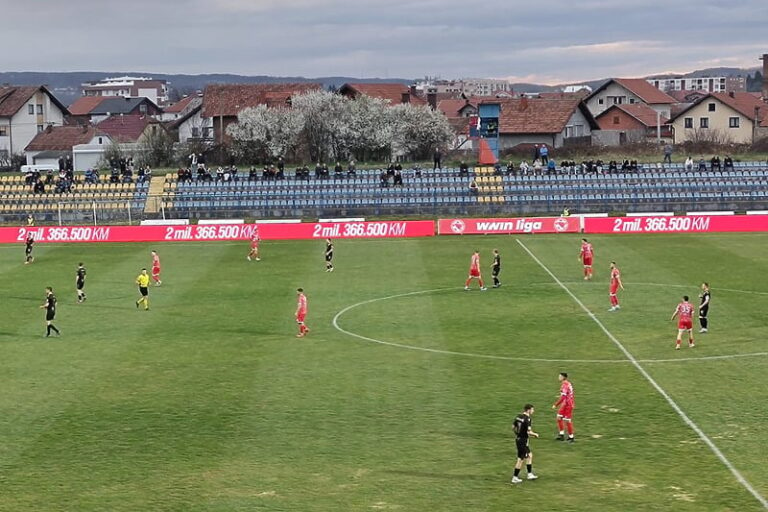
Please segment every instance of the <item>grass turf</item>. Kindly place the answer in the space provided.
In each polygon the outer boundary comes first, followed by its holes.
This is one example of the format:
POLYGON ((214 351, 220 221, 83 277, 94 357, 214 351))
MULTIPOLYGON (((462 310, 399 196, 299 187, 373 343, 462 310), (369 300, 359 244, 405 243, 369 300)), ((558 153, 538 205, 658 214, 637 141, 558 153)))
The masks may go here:
MULTIPOLYGON (((35 511, 441 510, 504 510, 519 506, 532 510, 763 510, 588 316, 511 237, 449 237, 429 240, 336 241, 336 272, 324 273, 323 242, 264 242, 262 262, 246 262, 247 243, 167 244, 38 245, 34 264, 23 266, 23 247, 0 246, 0 275, 4 300, 0 327, 0 510, 35 511), (533 426, 543 437, 531 442, 539 481, 508 485, 515 454, 510 422, 528 400, 537 406, 533 426), (557 372, 569 371, 576 389, 576 445, 557 444, 551 404, 558 395, 557 372), (503 257, 502 288, 485 292, 461 290, 472 249, 480 248, 487 275, 491 249, 498 246, 503 257), (163 260, 163 287, 150 289, 151 311, 136 310, 134 278, 155 247, 163 260), (58 294, 60 338, 44 338, 43 291, 50 284, 58 294), (310 336, 294 338, 295 288, 308 291, 310 336), (497 359, 436 353, 377 344, 344 334, 332 326, 335 316, 340 328, 372 339, 437 350, 501 357, 497 359), (88 267, 87 303, 76 305, 73 274, 79 260, 88 267), (337 316, 348 305, 418 291, 428 292, 365 303, 337 316)), ((691 360, 687 359, 766 352, 766 235, 596 236, 596 281, 581 282, 577 236, 564 235, 519 238, 606 326, 762 495, 768 494, 768 448, 761 435, 764 418, 762 383, 768 367, 767 356, 691 360), (676 328, 668 319, 683 292, 695 297, 702 280, 712 281, 711 329, 692 350, 672 351, 676 328), (607 262, 617 260, 626 285, 620 313, 607 313, 607 262)))

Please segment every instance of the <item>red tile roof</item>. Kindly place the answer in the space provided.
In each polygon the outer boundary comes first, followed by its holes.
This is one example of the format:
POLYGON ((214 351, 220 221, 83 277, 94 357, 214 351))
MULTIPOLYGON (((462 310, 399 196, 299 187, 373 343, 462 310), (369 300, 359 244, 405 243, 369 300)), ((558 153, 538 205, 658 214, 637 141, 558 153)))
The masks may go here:
POLYGON ((291 96, 314 90, 322 90, 321 84, 313 83, 280 83, 276 84, 213 84, 206 87, 203 102, 203 117, 233 117, 246 108, 253 107, 263 104, 272 106, 281 105, 286 105, 291 96))
POLYGON ((471 104, 468 100, 462 99, 445 99, 438 101, 437 110, 441 111, 448 118, 460 117, 462 108, 463 109, 468 105, 473 107, 477 104, 471 104))
POLYGON ((149 124, 158 122, 148 116, 132 115, 113 115, 100 122, 96 125, 99 130, 109 135, 113 140, 121 142, 136 142, 141 136, 149 124))
POLYGON ((400 83, 348 83, 341 86, 340 93, 354 97, 361 94, 374 98, 377 98, 389 101, 390 105, 396 105, 402 103, 403 95, 408 93, 409 102, 418 105, 426 105, 426 100, 419 96, 411 94, 410 89, 407 85, 400 83))
POLYGON ((0 87, 0 117, 11 117, 15 115, 40 88, 36 86, 7 86, 5 87, 0 87))
POLYGON ((592 127, 597 126, 592 117, 583 105, 582 100, 575 98, 560 99, 538 98, 507 98, 503 99, 489 99, 481 102, 485 104, 499 104, 501 108, 499 127, 499 134, 532 134, 536 133, 547 134, 560 133, 576 110, 580 109, 592 127))
POLYGON ((74 145, 82 144, 86 144, 99 134, 98 130, 92 126, 57 126, 48 128, 35 136, 25 149, 27 151, 70 151, 74 145))
POLYGON ((105 100, 109 98, 108 96, 82 96, 72 103, 69 107, 70 114, 74 116, 83 116, 88 115, 105 100))
MULTIPOLYGON (((610 114, 609 113, 614 109, 621 110, 643 124, 647 127, 655 127, 657 124, 657 111, 645 104, 624 104, 620 105, 614 105, 609 108, 597 116, 595 118, 600 118, 610 114)), ((661 124, 665 124, 668 120, 668 118, 662 115, 660 119, 661 124)))
POLYGON ((640 98, 644 102, 648 104, 671 104, 676 102, 676 100, 651 84, 644 79, 640 78, 617 78, 612 80, 640 98))
POLYGON ((202 96, 195 94, 185 97, 173 104, 163 109, 165 113, 180 113, 186 109, 193 101, 202 101, 202 96))

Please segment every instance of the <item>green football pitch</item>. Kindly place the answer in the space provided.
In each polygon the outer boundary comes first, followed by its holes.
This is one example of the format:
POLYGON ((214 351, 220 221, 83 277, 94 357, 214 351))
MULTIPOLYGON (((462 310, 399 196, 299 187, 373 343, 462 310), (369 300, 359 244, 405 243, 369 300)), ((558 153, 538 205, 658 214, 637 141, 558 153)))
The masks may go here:
POLYGON ((0 247, 0 510, 7 511, 456 511, 749 511, 764 510, 768 487, 768 404, 765 381, 768 370, 768 259, 766 234, 595 236, 595 280, 582 281, 577 235, 336 241, 335 272, 324 272, 323 241, 262 242, 262 262, 246 262, 247 243, 38 245, 34 264, 23 265, 23 245, 0 247), (709 334, 696 334, 696 348, 674 351, 675 324, 669 318, 684 293, 696 303, 702 280, 713 286, 709 334), (537 406, 532 425, 542 436, 531 441, 538 480, 509 485, 515 454, 511 422, 527 401, 537 406), (574 384, 576 444, 558 443, 552 405, 559 392, 558 371, 568 371, 574 384), (485 277, 490 280, 491 249, 500 249, 503 260, 501 289, 463 291, 471 251, 480 249, 485 277), (157 249, 163 262, 163 286, 150 288, 150 311, 137 310, 135 278, 141 268, 150 266, 150 249, 157 249), (60 301, 56 323, 63 336, 44 338, 44 287, 52 285, 60 301), (608 313, 608 261, 617 261, 625 284, 620 312, 608 313), (294 319, 296 287, 304 287, 309 300, 308 337, 297 339, 294 319), (86 303, 76 304, 75 269, 81 260, 88 270, 86 303))

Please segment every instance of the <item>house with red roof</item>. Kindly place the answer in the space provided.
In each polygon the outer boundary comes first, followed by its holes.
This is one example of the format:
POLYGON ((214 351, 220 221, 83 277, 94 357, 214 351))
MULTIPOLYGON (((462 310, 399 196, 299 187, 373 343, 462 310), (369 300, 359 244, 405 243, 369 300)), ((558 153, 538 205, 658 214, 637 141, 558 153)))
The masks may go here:
POLYGON ((56 165, 60 157, 72 156, 74 147, 80 145, 89 145, 101 147, 107 146, 113 142, 109 136, 93 126, 87 125, 78 126, 74 125, 56 126, 49 126, 37 134, 25 148, 25 153, 28 165, 40 165, 45 164, 56 165))
POLYGON ((748 144, 763 136, 768 135, 765 131, 768 127, 768 105, 756 94, 745 92, 719 92, 708 94, 680 112, 670 120, 674 133, 674 144, 684 143, 685 141, 715 139, 725 142, 748 144))
POLYGON ((565 98, 502 98, 483 100, 480 104, 498 104, 500 108, 498 132, 500 150, 509 149, 522 144, 545 144, 551 148, 559 148, 574 140, 591 141, 593 131, 599 130, 599 126, 583 101, 575 97, 565 98))
POLYGON ((175 121, 186 115, 190 111, 201 105, 203 97, 202 93, 188 95, 171 105, 164 108, 162 112, 158 117, 162 122, 175 121))
POLYGON ((655 140, 659 134, 664 141, 672 141, 672 130, 667 118, 644 103, 613 105, 594 118, 600 127, 598 142, 603 145, 620 145, 651 140, 655 140))
POLYGON ((0 91, 0 161, 7 160, 9 156, 23 152, 28 144, 34 139, 37 134, 42 132, 49 126, 63 126, 65 118, 68 114, 68 110, 52 93, 46 86, 1 86, 0 91))
POLYGON ((417 105, 426 105, 428 100, 417 94, 416 90, 402 83, 346 83, 339 88, 339 93, 349 98, 354 99, 361 95, 384 100, 388 102, 392 106, 399 104, 410 103, 417 105))
POLYGON ((107 134, 114 142, 123 144, 130 143, 140 143, 149 135, 156 133, 160 130, 165 131, 163 124, 152 117, 139 115, 113 115, 95 125, 101 133, 107 134))
POLYGON ((220 143, 226 140, 226 128, 231 124, 237 121, 237 115, 244 109, 261 105, 266 105, 270 107, 288 107, 292 96, 315 90, 322 90, 322 85, 317 83, 269 83, 265 84, 216 84, 208 85, 204 91, 202 104, 201 117, 210 121, 213 127, 213 136, 215 141, 220 143))
POLYGON ((608 80, 590 94, 585 100, 586 105, 593 116, 597 116, 614 105, 624 105, 645 104, 667 118, 671 118, 671 106, 678 102, 669 95, 658 89, 644 79, 638 78, 614 78, 608 80))
POLYGON ((83 96, 71 104, 69 122, 75 124, 98 123, 113 115, 146 115, 159 117, 163 111, 148 98, 142 97, 98 96, 83 96))

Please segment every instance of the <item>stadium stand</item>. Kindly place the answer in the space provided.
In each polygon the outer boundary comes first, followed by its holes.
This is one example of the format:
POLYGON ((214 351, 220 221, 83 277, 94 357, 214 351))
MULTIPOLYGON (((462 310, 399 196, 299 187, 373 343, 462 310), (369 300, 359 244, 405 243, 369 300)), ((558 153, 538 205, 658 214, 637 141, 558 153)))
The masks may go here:
POLYGON ((458 169, 423 171, 418 176, 414 170, 404 170, 404 186, 381 185, 380 170, 359 171, 355 177, 298 180, 291 176, 283 180, 196 181, 179 182, 169 173, 164 184, 162 208, 172 216, 205 216, 209 212, 243 211, 258 216, 313 216, 333 214, 347 215, 355 213, 371 215, 435 213, 446 214, 469 213, 554 214, 567 207, 576 212, 605 211, 677 211, 758 209, 768 207, 768 166, 743 162, 733 170, 721 172, 687 172, 680 166, 661 168, 645 165, 635 172, 621 172, 609 174, 557 174, 500 175, 491 167, 478 167, 470 170, 469 175, 461 176, 458 169), (469 184, 473 179, 478 186, 476 194, 470 191, 469 184))

